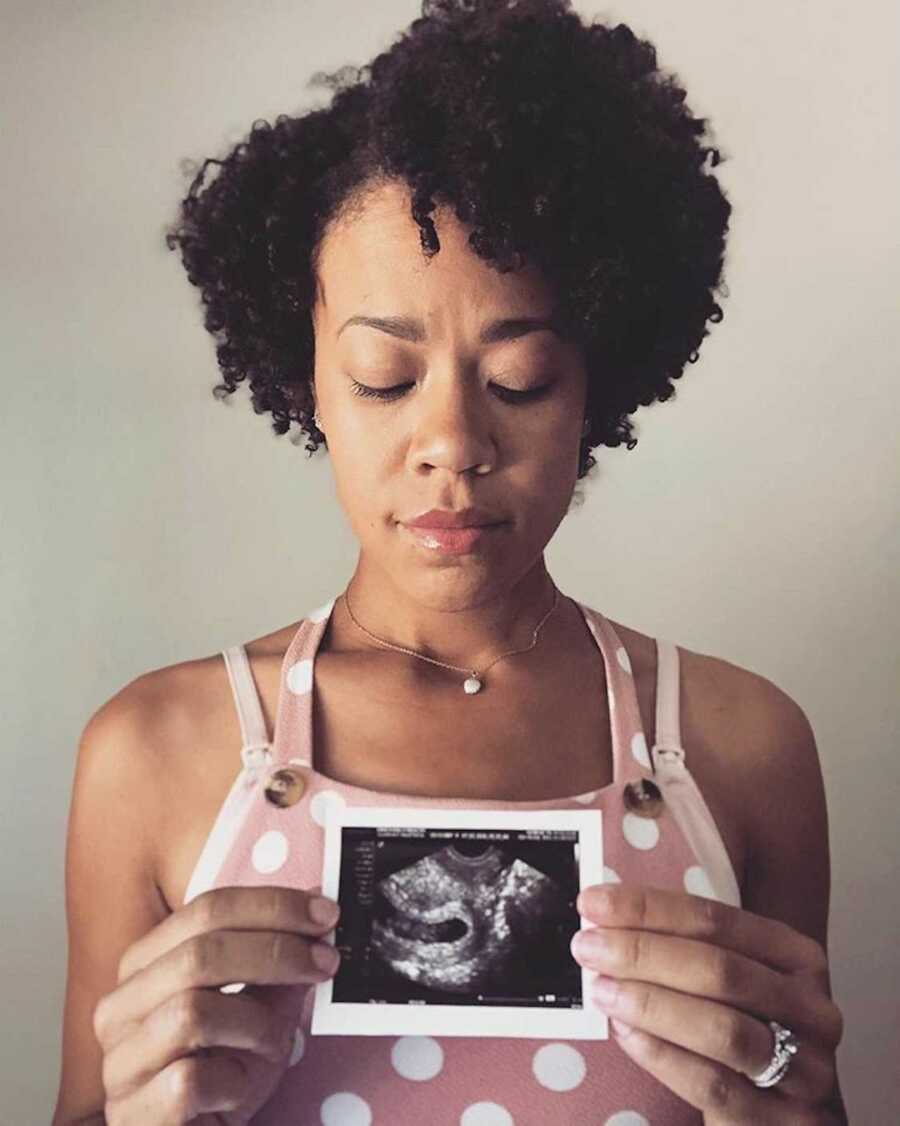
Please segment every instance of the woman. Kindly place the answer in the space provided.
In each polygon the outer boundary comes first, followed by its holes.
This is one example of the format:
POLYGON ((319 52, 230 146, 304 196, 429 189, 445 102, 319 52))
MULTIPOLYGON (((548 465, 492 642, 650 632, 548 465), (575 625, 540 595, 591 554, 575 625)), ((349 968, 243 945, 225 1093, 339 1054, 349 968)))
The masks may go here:
POLYGON ((650 46, 623 26, 585 25, 564 1, 426 3, 422 18, 360 74, 327 79, 337 89, 328 107, 254 128, 223 162, 206 162, 183 204, 169 243, 200 288, 230 394, 249 376, 254 407, 283 434, 294 420, 308 436, 310 453, 327 441, 339 498, 360 545, 351 579, 335 598, 282 629, 221 654, 159 669, 138 678, 101 707, 82 733, 67 846, 70 948, 61 1085, 54 1123, 843 1123, 834 1052, 841 1037, 841 1013, 830 999, 826 951, 829 878, 824 794, 813 733, 800 707, 767 679, 713 657, 661 643, 561 594, 547 571, 543 553, 593 462, 593 446, 634 446, 629 415, 670 396, 703 339, 720 279, 730 206, 709 168, 720 161, 650 46), (314 894, 321 873, 322 828, 330 805, 600 809, 604 814, 605 883, 584 890, 577 903, 587 928, 572 945, 573 959, 597 973, 595 999, 613 1020, 609 1041, 550 1042, 530 1038, 309 1036, 311 984, 334 973, 336 905, 314 894), (221 164, 218 176, 199 192, 208 163, 221 164))

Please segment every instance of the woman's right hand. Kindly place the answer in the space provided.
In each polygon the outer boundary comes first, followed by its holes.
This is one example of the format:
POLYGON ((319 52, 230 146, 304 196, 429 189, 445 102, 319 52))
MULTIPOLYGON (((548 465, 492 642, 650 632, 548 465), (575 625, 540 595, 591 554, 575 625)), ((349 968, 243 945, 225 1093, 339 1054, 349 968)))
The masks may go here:
POLYGON ((339 906, 329 899, 334 915, 317 920, 313 915, 318 897, 307 891, 275 886, 224 887, 205 892, 169 916, 127 949, 119 964, 117 987, 101 999, 94 1012, 94 1030, 103 1052, 104 1110, 108 1126, 174 1126, 189 1123, 223 1126, 245 1126, 273 1093, 287 1067, 304 997, 309 987, 334 974, 340 958, 332 945, 317 941, 334 928, 339 906), (243 992, 221 993, 222 984, 247 983, 243 992), (320 951, 325 957, 321 965, 315 960, 320 951))

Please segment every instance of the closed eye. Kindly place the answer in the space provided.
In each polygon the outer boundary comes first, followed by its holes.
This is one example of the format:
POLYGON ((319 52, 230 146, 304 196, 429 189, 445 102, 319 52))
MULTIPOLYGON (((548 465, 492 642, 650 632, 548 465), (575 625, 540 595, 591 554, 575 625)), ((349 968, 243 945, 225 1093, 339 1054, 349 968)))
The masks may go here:
POLYGON ((414 384, 403 384, 388 388, 375 388, 362 384, 355 380, 351 380, 353 393, 359 396, 364 397, 376 398, 385 400, 399 397, 408 388, 414 384))
MULTIPOLYGON (((406 383, 387 388, 374 388, 363 384, 351 379, 353 393, 362 397, 375 398, 384 401, 394 400, 402 396, 408 388, 415 385, 411 383, 406 383)), ((494 392, 501 400, 513 403, 534 400, 541 397, 550 390, 553 385, 549 383, 524 391, 518 391, 495 384, 491 385, 494 392)))

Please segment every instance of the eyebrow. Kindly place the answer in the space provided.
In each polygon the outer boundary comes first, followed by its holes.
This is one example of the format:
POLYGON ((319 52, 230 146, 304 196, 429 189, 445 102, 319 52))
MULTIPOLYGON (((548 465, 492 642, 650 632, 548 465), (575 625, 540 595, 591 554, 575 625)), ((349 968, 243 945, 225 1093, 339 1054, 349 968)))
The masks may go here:
MULTIPOLYGON (((542 318, 531 317, 498 319, 483 327, 479 339, 480 343, 486 345, 515 339, 535 331, 549 331, 561 338, 562 334, 556 315, 542 318)), ((357 315, 349 318, 338 331, 338 337, 345 328, 355 325, 361 325, 377 329, 394 336, 417 343, 423 342, 426 337, 425 328, 421 321, 405 317, 373 317, 357 315)))

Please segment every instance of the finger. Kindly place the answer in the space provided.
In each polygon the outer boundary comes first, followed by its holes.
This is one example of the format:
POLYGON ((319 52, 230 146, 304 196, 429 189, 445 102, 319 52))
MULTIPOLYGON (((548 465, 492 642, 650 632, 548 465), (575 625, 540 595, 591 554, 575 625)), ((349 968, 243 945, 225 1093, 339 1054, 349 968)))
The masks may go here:
POLYGON ((621 1031, 610 1022, 617 1044, 640 1066, 683 1099, 703 1112, 705 1121, 720 1121, 731 1126, 757 1126, 761 1123, 789 1123, 793 1126, 821 1126, 821 1120, 814 1111, 772 1089, 758 1089, 744 1076, 723 1065, 636 1028, 621 1027, 621 1031))
POLYGON ((244 1049, 278 1063, 290 1052, 293 1041, 293 1028, 283 1018, 275 1017, 267 1006, 245 995, 231 997, 205 989, 194 989, 180 992, 159 1005, 134 1030, 132 1036, 120 1042, 105 1055, 103 1063, 103 1084, 109 1097, 121 1098, 177 1059, 206 1048, 219 1047, 244 1049), (135 1060, 140 1060, 139 1070, 135 1070, 135 1060))
POLYGON ((578 931, 572 942, 572 951, 578 962, 587 969, 612 977, 657 984, 694 996, 725 1003, 765 1020, 776 1019, 800 1034, 813 1036, 819 1041, 818 1032, 830 1001, 820 997, 806 984, 732 951, 695 940, 641 930, 623 930, 594 927, 578 931))
MULTIPOLYGON (((309 986, 305 984, 298 985, 278 985, 250 986, 241 992, 239 996, 253 998, 265 1004, 271 1011, 287 1020, 299 1018, 309 986)), ((103 1039, 105 1050, 109 1052, 124 1040, 134 1035, 147 1017, 147 1012, 138 1017, 118 1022, 115 1029, 109 1029, 103 1039)), ((230 992, 222 996, 234 995, 230 992)))
POLYGON ((813 970, 827 971, 827 958, 819 943, 784 923, 701 896, 627 884, 602 884, 583 889, 578 898, 577 905, 580 915, 598 925, 642 929, 710 942, 782 971, 813 970))
POLYGON ((273 885, 257 887, 225 887, 213 889, 196 897, 184 908, 172 914, 129 947, 119 963, 118 982, 122 982, 169 951, 195 935, 219 929, 285 931, 319 938, 334 928, 339 912, 338 906, 333 900, 334 918, 319 920, 310 912, 316 909, 312 901, 323 898, 301 890, 273 885))
MULTIPOLYGON (((259 985, 282 985, 315 984, 332 976, 340 957, 334 946, 282 931, 239 931, 216 930, 196 935, 165 953, 153 963, 136 972, 100 1002, 95 1011, 95 1031, 103 1046, 118 1041, 120 1025, 143 1017, 174 994, 186 989, 217 986, 238 980, 259 985)), ((233 1000, 241 994, 229 994, 233 1000)))
POLYGON ((287 985, 251 985, 240 996, 253 998, 264 1004, 273 1012, 282 1017, 287 1021, 298 1019, 302 1012, 306 997, 311 987, 308 983, 287 985))
POLYGON ((201 1115, 238 1109, 242 1104, 253 1080, 253 1060, 225 1054, 217 1055, 186 1057, 176 1060, 155 1076, 141 1089, 118 1104, 116 1122, 126 1126, 144 1126, 148 1123, 188 1123, 201 1115))
MULTIPOLYGON (((592 1000, 609 1016, 703 1057, 717 1062, 748 1077, 759 1075, 771 1062, 774 1049, 774 1036, 768 1024, 734 1008, 715 1002, 688 996, 669 989, 637 982, 618 982, 614 979, 598 978, 592 986, 592 1000)), ((778 1086, 783 1094, 814 1102, 827 1097, 833 1086, 833 1071, 819 1052, 801 1043, 801 1049, 778 1086)))

